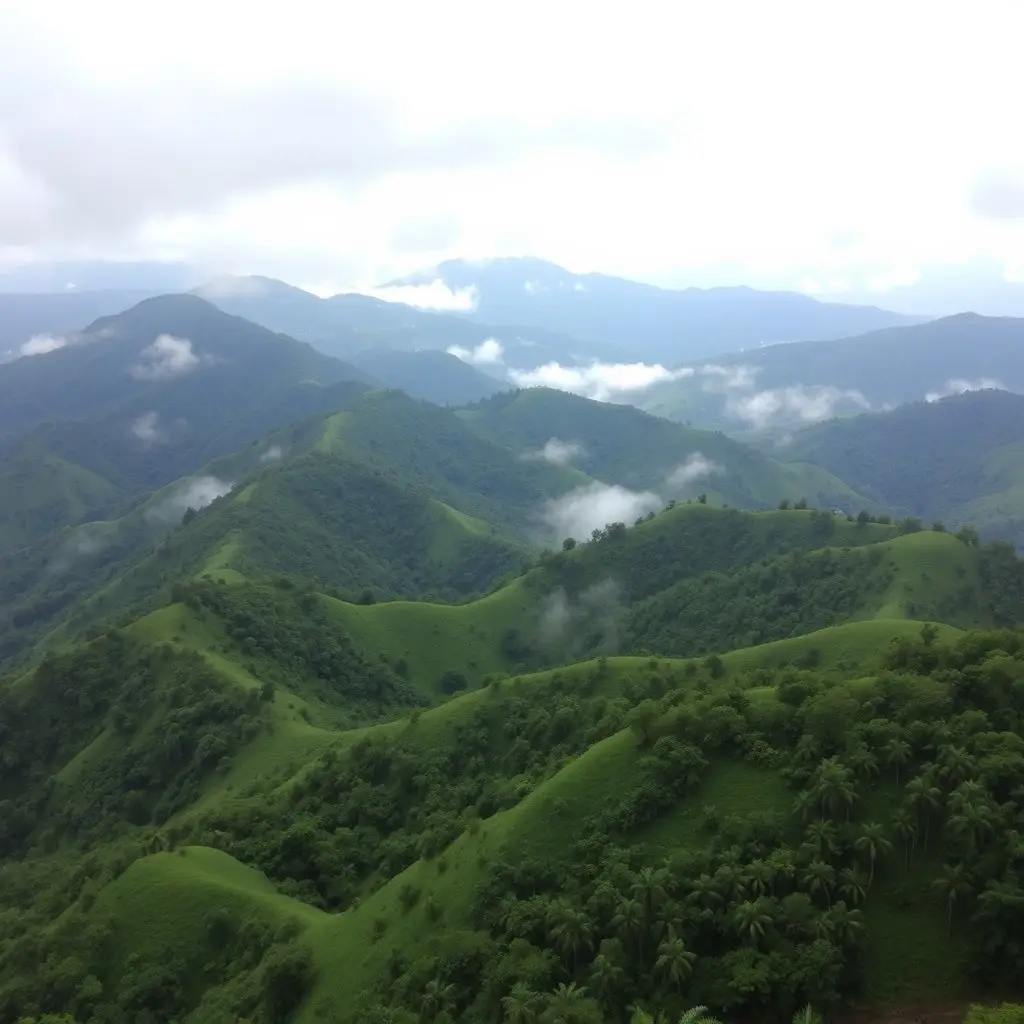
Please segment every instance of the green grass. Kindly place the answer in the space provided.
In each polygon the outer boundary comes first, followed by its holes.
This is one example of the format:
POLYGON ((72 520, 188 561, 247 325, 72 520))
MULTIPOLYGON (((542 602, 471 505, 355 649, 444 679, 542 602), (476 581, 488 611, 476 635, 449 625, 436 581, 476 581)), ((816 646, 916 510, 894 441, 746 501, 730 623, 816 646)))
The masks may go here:
POLYGON ((382 653, 393 663, 403 658, 408 664, 410 681, 425 693, 440 696, 438 682, 445 671, 454 670, 464 674, 472 687, 489 674, 507 672, 513 667, 500 651, 501 636, 506 629, 521 625, 528 617, 535 601, 521 581, 517 581, 484 598, 462 605, 445 605, 426 602, 397 601, 360 606, 324 597, 328 610, 364 650, 382 653))

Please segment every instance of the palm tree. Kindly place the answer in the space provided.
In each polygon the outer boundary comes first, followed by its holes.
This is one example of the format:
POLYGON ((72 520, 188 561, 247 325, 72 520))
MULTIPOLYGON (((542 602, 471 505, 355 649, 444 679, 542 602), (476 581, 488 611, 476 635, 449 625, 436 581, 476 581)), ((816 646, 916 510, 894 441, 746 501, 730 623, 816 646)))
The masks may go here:
POLYGON ((884 825, 874 822, 862 826, 861 833, 856 840, 854 845, 856 850, 866 853, 870 863, 868 882, 869 889, 872 883, 877 858, 884 855, 892 850, 892 842, 886 837, 884 825))
MULTIPOLYGON (((946 783, 948 790, 958 786, 971 776, 974 764, 973 758, 963 746, 950 745, 943 748, 938 757, 939 777, 946 783)), ((983 789, 975 783, 977 789, 983 789)))
POLYGON ((820 860, 815 860, 804 869, 804 882, 812 896, 822 892, 826 898, 827 905, 831 907, 831 890, 835 883, 835 872, 832 866, 820 860))
POLYGON ((624 978, 624 970, 604 953, 599 953, 591 965, 590 972, 590 986, 603 1002, 611 1002, 614 995, 621 986, 624 978))
POLYGON ((928 844, 929 823, 931 814, 939 809, 941 805, 941 790, 934 784, 933 777, 930 772, 923 772, 908 783, 905 788, 907 802, 917 815, 919 822, 923 817, 924 825, 923 842, 926 849, 928 844))
POLYGON ((772 888, 776 872, 772 864, 764 859, 757 859, 747 865, 746 877, 750 890, 758 897, 765 896, 772 888))
POLYGON ((637 899, 625 898, 620 901, 612 922, 617 932, 625 944, 633 942, 639 955, 640 938, 644 925, 644 914, 642 905, 637 899))
POLYGON ((443 1014, 449 1014, 454 1008, 458 990, 454 984, 446 984, 439 979, 432 979, 424 988, 421 1005, 421 1020, 432 1020, 443 1014))
POLYGON ((645 867, 636 874, 632 887, 632 895, 643 904, 647 920, 652 921, 654 910, 667 900, 672 883, 671 877, 665 868, 657 868, 645 867))
POLYGON ((655 965, 656 970, 668 978, 677 988, 681 993, 683 984, 691 974, 696 956, 686 948, 685 942, 680 938, 672 936, 664 940, 658 947, 658 958, 655 965))
POLYGON ((893 831, 904 847, 905 859, 905 870, 909 870, 909 862, 915 846, 917 837, 917 825, 911 812, 907 807, 901 807, 893 813, 891 821, 893 831))
POLYGON ((815 794, 811 789, 804 789, 796 797, 793 804, 793 813, 803 821, 808 820, 813 814, 816 808, 817 802, 815 794))
POLYGON ((844 901, 839 901, 822 916, 827 920, 828 935, 832 940, 842 945, 851 943, 863 929, 863 916, 860 910, 854 909, 848 909, 844 901))
POLYGON ((737 906, 733 912, 733 923, 737 933, 750 941, 755 947, 773 922, 771 916, 765 912, 763 900, 759 899, 755 901, 747 900, 737 906))
POLYGON ((956 834, 965 836, 967 840, 968 852, 972 853, 981 843, 985 835, 993 830, 993 823, 995 816, 990 807, 985 803, 979 803, 961 801, 958 813, 949 819, 950 830, 956 834))
POLYGON ((835 756, 821 762, 815 774, 814 792, 821 808, 822 819, 829 812, 834 818, 839 811, 845 808, 848 821, 850 809, 857 798, 856 788, 852 774, 835 756))
POLYGON ((819 859, 824 860, 838 852, 836 827, 830 822, 824 821, 810 823, 806 831, 807 845, 813 847, 819 859))
POLYGON ((539 1017, 541 997, 538 993, 531 990, 525 982, 516 982, 509 994, 502 998, 506 1024, 535 1024, 539 1017))
POLYGON ((679 1019, 678 1024, 722 1024, 718 1019, 710 1015, 707 1007, 700 1005, 692 1008, 684 1012, 679 1019))
POLYGON ((865 745, 860 745, 847 752, 845 756, 846 763, 855 776, 861 777, 866 780, 878 773, 878 760, 865 745))
POLYGON ((870 882, 866 880, 858 867, 854 866, 843 869, 840 873, 839 892, 848 898, 851 904, 854 906, 865 901, 870 882))
POLYGON ((968 896, 974 891, 967 871, 962 863, 944 865, 942 875, 933 881, 933 887, 945 898, 947 906, 947 934, 951 934, 952 919, 956 902, 959 896, 968 896))
POLYGON ((585 912, 567 904, 563 904, 555 911, 556 922, 550 932, 550 937, 562 955, 570 957, 572 973, 576 973, 579 952, 589 950, 593 931, 591 923, 585 912))
POLYGON ((903 738, 895 737, 888 742, 882 749, 882 755, 885 763, 895 769, 895 780, 897 787, 899 784, 901 767, 909 763, 912 753, 910 746, 903 738))
POLYGON ((586 988, 578 985, 573 981, 568 984, 560 983, 550 999, 548 1011, 545 1015, 546 1020, 550 1019, 551 1024, 572 1024, 580 1005, 588 998, 586 988))

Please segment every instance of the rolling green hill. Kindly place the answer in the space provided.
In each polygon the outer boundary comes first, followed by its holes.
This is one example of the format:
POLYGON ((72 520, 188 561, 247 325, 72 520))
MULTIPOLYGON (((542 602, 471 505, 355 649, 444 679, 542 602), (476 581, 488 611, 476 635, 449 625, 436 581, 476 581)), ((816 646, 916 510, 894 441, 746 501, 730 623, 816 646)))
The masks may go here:
POLYGON ((1024 543, 1024 397, 997 390, 980 390, 929 402, 914 403, 887 412, 868 414, 824 424, 796 434, 788 450, 794 457, 822 465, 877 502, 901 514, 917 516, 927 521, 941 520, 954 529, 970 524, 985 537, 1003 539, 1017 544, 1024 543))
MULTIPOLYGON (((20 723, 4 777, 4 902, 31 892, 32 904, 0 924, 0 1020, 15 1012, 100 1012, 121 1020, 152 1008, 190 1022, 275 1019, 412 1020, 434 999, 466 1021, 501 1021, 511 999, 529 999, 547 1014, 571 1002, 574 1021, 617 1021, 629 1002, 672 1012, 699 1001, 730 1017, 788 1020, 795 1008, 953 999, 973 994, 1014 965, 1015 909, 987 898, 1015 891, 1014 846, 982 822, 1009 823, 1016 812, 1004 799, 1024 771, 1011 678, 1021 670, 1024 634, 927 631, 911 621, 863 637, 865 623, 839 627, 830 638, 860 652, 856 665, 778 670, 773 646, 725 655, 720 665, 658 659, 608 659, 498 683, 403 720, 344 733, 304 720, 292 697, 320 664, 307 641, 328 619, 292 614, 301 592, 267 588, 255 603, 226 589, 224 606, 196 591, 178 619, 113 634, 52 661, 2 695, 2 721, 20 723), (297 689, 245 685, 209 660, 225 644, 259 674, 277 663, 297 689), (246 653, 243 633, 273 613, 281 625, 246 653), (209 731, 190 758, 179 753, 190 734, 185 708, 209 731), (61 851, 60 837, 89 847, 85 862, 61 851), (25 728, 33 708, 48 711, 47 731, 25 728), (127 799, 115 787, 126 772, 140 784, 127 799), (29 977, 18 970, 32 955, 44 966, 29 977), (665 980, 672 957, 688 967, 665 980), (936 805, 914 801, 933 790, 942 796, 936 805), (562 986, 587 986, 575 1001, 562 986)), ((369 677, 335 644, 337 701, 353 676, 369 677)))
POLYGON ((814 505, 858 510, 867 502, 841 480, 816 466, 779 462, 716 432, 695 429, 641 412, 631 406, 602 403, 552 389, 536 388, 497 395, 461 411, 466 422, 481 434, 536 460, 576 466, 598 480, 634 489, 655 491, 668 499, 694 497, 704 492, 711 501, 725 502, 745 508, 775 507, 781 500, 805 497, 814 505))

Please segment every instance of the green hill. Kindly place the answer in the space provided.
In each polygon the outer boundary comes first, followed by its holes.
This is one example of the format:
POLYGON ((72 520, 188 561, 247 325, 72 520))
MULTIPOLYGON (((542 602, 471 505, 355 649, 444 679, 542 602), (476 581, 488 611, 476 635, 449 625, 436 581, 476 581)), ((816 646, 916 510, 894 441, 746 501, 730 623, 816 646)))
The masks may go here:
POLYGON ((122 514, 141 494, 196 472, 211 460, 259 440, 272 430, 309 415, 341 409, 365 387, 368 376, 305 345, 224 313, 193 296, 166 296, 147 300, 121 314, 96 321, 80 338, 56 351, 0 365, 0 472, 6 487, 17 488, 18 500, 0 504, 0 550, 22 547, 63 526, 122 514))
POLYGON ((460 406, 474 402, 509 388, 508 384, 481 371, 448 352, 431 349, 404 351, 396 349, 378 348, 364 351, 350 357, 349 361, 388 387, 401 389, 410 395, 439 405, 460 406))
POLYGON ((841 480, 816 467, 776 461, 717 432, 699 430, 640 412, 631 406, 597 402, 561 391, 536 388, 497 395, 461 411, 465 421, 480 433, 528 457, 557 464, 570 464, 606 483, 639 490, 652 490, 668 499, 691 498, 705 492, 710 500, 750 508, 776 507, 780 500, 806 497, 813 505, 857 510, 866 502, 841 480))
MULTIPOLYGON (((1022 670, 1022 633, 930 633, 909 622, 888 651, 873 638, 856 668, 777 669, 755 649, 724 656, 721 671, 692 661, 608 659, 493 685, 407 720, 349 733, 304 727, 324 738, 297 760, 268 757, 262 780, 250 775, 245 746, 293 749, 278 696, 259 692, 230 708, 258 733, 247 741, 224 703, 206 753, 155 775, 162 755, 186 734, 168 729, 193 698, 176 667, 190 664, 186 651, 113 635, 53 662, 4 696, 4 709, 65 709, 50 725, 59 745, 33 745, 22 728, 13 751, 24 784, 5 774, 5 906, 10 891, 36 894, 20 919, 39 923, 34 931, 4 930, 0 972, 0 1012, 96 1011, 121 1019, 153 1007, 186 1021, 274 1019, 364 1021, 385 1010, 401 1022, 438 999, 467 1022, 503 1020, 505 998, 529 998, 546 1013, 563 1006, 570 980, 587 989, 571 1020, 617 1020, 634 1001, 672 1013, 699 1000, 731 1018, 786 1019, 806 1001, 820 1008, 971 996, 1015 965, 1013 906, 987 897, 1014 893, 1015 849, 1002 830, 1016 812, 1005 796, 1024 772, 1011 679, 1022 670), (92 761, 79 748, 96 729, 119 729, 126 740, 92 761), (163 795, 151 804, 142 793, 123 805, 113 782, 135 774, 163 795), (55 842, 62 835, 95 845, 85 865, 65 857, 55 842), (119 693, 104 695, 100 666, 121 664, 119 693), (217 796, 175 809, 175 801, 205 790, 217 796), (21 975, 30 952, 44 968, 21 975), (63 698, 76 691, 81 715, 63 698), (914 802, 935 789, 937 804, 914 802)), ((230 681, 207 669, 205 709, 228 697, 230 681)), ((213 607, 192 609, 212 623, 213 607)))
POLYGON ((827 423, 796 434, 788 451, 796 458, 814 462, 839 475, 875 501, 902 514, 943 521, 955 529, 970 524, 986 537, 1004 539, 1020 545, 1024 540, 1024 397, 999 390, 983 390, 827 423))

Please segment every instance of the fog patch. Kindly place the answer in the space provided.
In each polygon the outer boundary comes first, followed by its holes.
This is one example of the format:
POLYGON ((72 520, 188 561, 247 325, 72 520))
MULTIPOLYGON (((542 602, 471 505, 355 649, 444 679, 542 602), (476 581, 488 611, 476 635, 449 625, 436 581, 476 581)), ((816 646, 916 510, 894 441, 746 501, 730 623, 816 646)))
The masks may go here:
POLYGON ((130 433, 147 447, 160 443, 166 440, 167 435, 161 424, 159 415, 155 410, 143 414, 133 421, 129 429, 130 433))
POLYGON ((747 364, 729 365, 708 364, 701 367, 699 372, 702 378, 701 389, 707 393, 720 394, 738 390, 750 390, 754 387, 757 375, 761 372, 761 368, 747 364))
POLYGON ((1004 384, 997 379, 984 377, 973 380, 961 378, 948 379, 942 389, 928 392, 925 397, 925 401, 931 403, 938 401, 944 398, 973 391, 994 389, 999 390, 1007 390, 1004 384))
POLYGON ((474 365, 497 365, 503 363, 504 353, 504 347, 501 342, 494 338, 489 338, 472 348, 456 345, 449 346, 446 351, 464 362, 474 365))
POLYGON ((191 340, 162 333, 148 346, 140 352, 140 362, 131 367, 130 374, 137 379, 153 381, 177 377, 191 372, 200 365, 201 359, 194 351, 191 340))
POLYGON ((669 487, 677 490, 681 490, 701 479, 711 475, 724 472, 722 467, 698 451, 691 454, 668 474, 666 482, 669 487))
POLYGON ((665 502, 660 496, 650 491, 637 492, 618 485, 607 485, 597 481, 575 489, 560 497, 547 502, 542 512, 542 518, 549 533, 556 538, 573 537, 580 540, 587 540, 595 530, 600 530, 610 523, 620 522, 629 524, 651 512, 655 512, 664 507, 665 502))
POLYGON ((284 456, 284 451, 281 445, 272 445, 259 455, 259 461, 262 463, 268 463, 278 461, 284 456))
POLYGON ((18 352, 19 356, 34 356, 46 354, 61 349, 67 345, 68 341, 65 337, 46 333, 42 333, 33 336, 19 347, 18 352))
POLYGON ((529 370, 509 370, 509 378, 519 387, 548 387, 573 393, 599 401, 607 401, 620 394, 644 391, 655 384, 693 377, 695 370, 685 367, 672 370, 660 364, 634 363, 606 363, 595 361, 583 366, 569 366, 553 361, 529 370))
POLYGON ((206 475, 191 479, 178 486, 173 492, 145 511, 146 519, 168 523, 178 521, 189 508, 197 510, 209 505, 218 498, 230 492, 234 483, 211 475, 206 475))
POLYGON ((578 442, 563 440, 552 436, 539 451, 527 453, 526 458, 546 461, 555 465, 564 466, 586 455, 586 448, 578 442))
POLYGON ((370 289, 359 293, 385 301, 403 304, 426 310, 470 312, 476 308, 479 298, 478 289, 474 287, 452 290, 442 279, 436 279, 428 284, 410 285, 394 285, 370 289))
POLYGON ((870 410, 872 406, 862 392, 854 389, 841 389, 831 385, 794 385, 788 387, 766 390, 750 394, 732 394, 727 397, 725 407, 727 414, 746 423, 757 431, 771 427, 821 422, 845 411, 870 410))
POLYGON ((610 653, 618 650, 620 625, 626 609, 619 586, 611 577, 585 589, 575 596, 570 596, 563 587, 559 587, 543 599, 538 611, 539 619, 537 629, 538 641, 547 657, 556 656, 564 660, 570 660, 585 653, 593 653, 600 650, 610 653))

